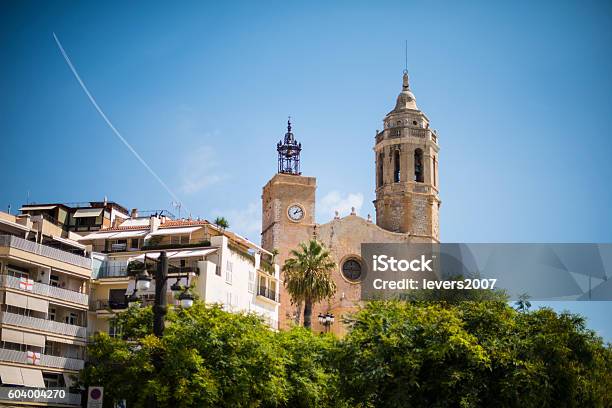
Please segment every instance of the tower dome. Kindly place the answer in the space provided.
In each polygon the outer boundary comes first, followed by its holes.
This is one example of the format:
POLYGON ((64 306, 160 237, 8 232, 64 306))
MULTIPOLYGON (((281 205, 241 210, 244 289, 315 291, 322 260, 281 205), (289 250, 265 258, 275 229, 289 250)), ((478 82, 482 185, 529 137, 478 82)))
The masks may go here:
POLYGON ((416 104, 416 100, 414 95, 410 89, 409 84, 409 78, 406 69, 403 74, 403 83, 402 90, 397 98, 396 105, 393 112, 409 109, 414 110, 419 110, 416 104))

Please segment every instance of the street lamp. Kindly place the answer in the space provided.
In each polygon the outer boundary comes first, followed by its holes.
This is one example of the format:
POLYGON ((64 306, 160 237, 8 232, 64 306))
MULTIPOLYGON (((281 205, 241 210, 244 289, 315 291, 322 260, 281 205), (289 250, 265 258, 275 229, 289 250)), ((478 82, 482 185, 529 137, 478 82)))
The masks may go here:
POLYGON ((180 294, 178 298, 181 303, 182 308, 190 308, 193 304, 194 300, 194 296, 189 293, 185 291, 180 294))
POLYGON ((325 314, 319 313, 318 318, 319 323, 325 328, 325 333, 329 332, 330 329, 332 324, 334 323, 335 319, 334 315, 328 312, 325 314))
MULTIPOLYGON (((167 312, 167 303, 166 292, 168 276, 168 258, 165 251, 161 251, 158 259, 158 263, 155 273, 155 299, 153 307, 154 323, 153 330, 156 337, 163 337, 165 316, 167 312)), ((150 275, 145 271, 136 276, 135 290, 128 298, 128 302, 133 303, 140 300, 137 294, 138 290, 142 292, 147 291, 150 287, 152 279, 150 275)), ((194 298, 191 294, 187 293, 186 289, 179 297, 182 307, 188 308, 192 306, 194 298)), ((177 280, 171 287, 171 291, 175 292, 182 289, 178 282, 179 279, 190 275, 184 275, 182 276, 177 276, 177 280)))

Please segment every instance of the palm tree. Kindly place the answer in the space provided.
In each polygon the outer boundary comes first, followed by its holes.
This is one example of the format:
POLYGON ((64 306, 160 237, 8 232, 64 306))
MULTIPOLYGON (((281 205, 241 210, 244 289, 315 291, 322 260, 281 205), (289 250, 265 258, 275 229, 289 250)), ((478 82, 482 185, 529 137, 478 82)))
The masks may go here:
POLYGON ((516 308, 519 312, 527 312, 531 306, 531 302, 528 300, 530 297, 528 294, 524 293, 519 296, 517 301, 515 302, 516 308))
POLYGON ((226 217, 216 217, 213 223, 223 229, 229 228, 229 222, 224 218, 226 217))
POLYGON ((336 291, 336 286, 334 282, 331 278, 331 271, 336 268, 336 264, 333 260, 330 253, 323 244, 315 239, 309 241, 300 243, 298 249, 289 251, 291 257, 286 260, 283 266, 284 278, 284 284, 291 297, 293 304, 304 303, 304 328, 311 328, 312 309, 313 304, 330 297, 334 295, 336 291))

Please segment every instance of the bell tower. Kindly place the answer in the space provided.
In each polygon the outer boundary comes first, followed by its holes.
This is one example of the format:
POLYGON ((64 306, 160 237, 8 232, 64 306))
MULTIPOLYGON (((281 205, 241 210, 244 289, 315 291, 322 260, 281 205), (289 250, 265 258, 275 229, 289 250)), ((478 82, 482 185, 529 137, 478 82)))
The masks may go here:
POLYGON ((403 84, 394 109, 386 115, 383 121, 384 126, 382 132, 377 131, 374 145, 376 173, 376 199, 374 203, 376 210, 376 224, 387 231, 410 234, 418 242, 439 242, 439 221, 438 217, 440 202, 438 191, 438 154, 439 150, 437 133, 430 128, 429 118, 417 107, 415 97, 410 88, 407 70, 403 74, 403 84))
MULTIPOLYGON (((289 251, 296 248, 299 243, 309 240, 313 236, 315 223, 315 206, 316 178, 302 175, 300 169, 300 158, 302 146, 294 137, 290 120, 287 125, 287 131, 283 139, 277 143, 278 161, 277 172, 262 189, 262 236, 261 243, 263 248, 270 251, 276 249, 280 252, 276 257, 276 262, 282 265, 289 255, 289 251)), ((288 327, 288 322, 293 321, 295 306, 291 306, 290 297, 281 285, 281 305, 279 313, 280 328, 288 327)))

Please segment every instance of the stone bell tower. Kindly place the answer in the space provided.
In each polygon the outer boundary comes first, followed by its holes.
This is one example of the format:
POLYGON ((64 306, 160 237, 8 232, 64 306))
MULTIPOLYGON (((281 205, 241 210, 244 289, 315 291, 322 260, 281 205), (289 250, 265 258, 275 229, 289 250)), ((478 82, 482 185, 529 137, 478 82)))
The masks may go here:
POLYGON ((410 89, 408 73, 404 70, 402 90, 397 98, 395 108, 384 117, 384 128, 382 132, 377 131, 374 149, 376 169, 376 199, 374 203, 376 210, 376 224, 387 231, 410 234, 416 242, 439 242, 439 221, 438 217, 440 202, 438 194, 438 137, 435 131, 431 131, 429 120, 425 114, 418 109, 414 95, 410 89))
MULTIPOLYGON (((262 189, 262 227, 261 240, 263 248, 270 251, 275 249, 279 251, 275 262, 282 265, 289 256, 290 250, 297 248, 298 244, 312 238, 315 225, 315 208, 316 178, 302 175, 300 169, 300 154, 303 146, 295 138, 289 120, 284 139, 277 143, 278 161, 278 167, 277 172, 262 189)), ((291 299, 284 286, 281 286, 279 318, 280 328, 287 328, 294 318, 296 307, 291 304, 291 299)))

